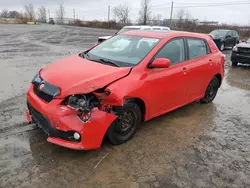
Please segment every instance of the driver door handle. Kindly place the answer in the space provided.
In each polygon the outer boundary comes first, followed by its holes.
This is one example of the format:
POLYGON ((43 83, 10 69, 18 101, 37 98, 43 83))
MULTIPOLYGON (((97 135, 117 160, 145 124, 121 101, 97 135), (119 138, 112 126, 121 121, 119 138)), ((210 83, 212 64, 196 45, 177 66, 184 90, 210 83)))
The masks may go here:
POLYGON ((209 64, 212 65, 212 61, 213 63, 212 59, 209 59, 209 64))
POLYGON ((186 75, 188 70, 187 67, 183 67, 182 71, 184 74, 185 75, 186 75))

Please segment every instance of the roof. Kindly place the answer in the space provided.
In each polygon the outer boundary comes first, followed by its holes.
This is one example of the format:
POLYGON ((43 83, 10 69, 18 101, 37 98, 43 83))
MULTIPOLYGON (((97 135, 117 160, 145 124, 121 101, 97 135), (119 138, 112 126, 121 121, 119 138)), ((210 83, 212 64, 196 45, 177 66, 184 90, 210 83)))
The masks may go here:
POLYGON ((122 35, 129 35, 138 36, 154 38, 162 39, 170 36, 191 37, 197 37, 206 39, 207 38, 212 38, 207 34, 197 33, 181 31, 165 30, 158 31, 152 30, 132 30, 134 31, 130 31, 122 33, 122 35))
POLYGON ((141 25, 135 25, 131 26, 125 26, 122 28, 136 28, 140 29, 147 28, 162 28, 171 29, 168 27, 159 26, 155 26, 141 25))
POLYGON ((135 25, 131 26, 125 26, 122 28, 150 28, 152 26, 142 25, 135 25))

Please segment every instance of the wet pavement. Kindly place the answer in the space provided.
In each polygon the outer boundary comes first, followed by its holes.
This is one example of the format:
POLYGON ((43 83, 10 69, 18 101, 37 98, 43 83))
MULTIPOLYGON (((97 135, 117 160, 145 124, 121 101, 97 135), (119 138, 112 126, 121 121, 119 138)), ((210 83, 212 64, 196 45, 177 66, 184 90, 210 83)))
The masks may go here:
POLYGON ((33 125, 25 125, 25 93, 32 78, 38 70, 47 64, 66 56, 85 50, 96 42, 97 36, 114 34, 114 31, 85 28, 78 28, 43 25, 0 25, 0 117, 0 187, 61 187, 113 187, 130 188, 168 187, 172 188, 183 187, 250 187, 250 67, 241 66, 237 68, 232 68, 230 60, 230 50, 225 51, 226 57, 226 76, 216 98, 213 103, 207 105, 196 102, 145 123, 141 126, 132 140, 119 146, 114 146, 105 140, 101 149, 94 151, 75 151, 63 148, 46 142, 44 134, 33 125))

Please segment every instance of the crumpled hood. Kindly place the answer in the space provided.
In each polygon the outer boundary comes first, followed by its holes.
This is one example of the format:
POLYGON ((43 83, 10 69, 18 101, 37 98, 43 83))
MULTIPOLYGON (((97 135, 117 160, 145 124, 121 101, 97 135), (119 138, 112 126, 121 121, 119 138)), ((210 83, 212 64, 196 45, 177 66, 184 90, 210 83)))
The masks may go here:
POLYGON ((110 83, 120 78, 127 76, 130 72, 130 67, 123 68, 121 67, 115 67, 94 62, 88 60, 80 57, 77 55, 76 55, 60 60, 48 66, 40 72, 40 76, 47 82, 56 86, 60 87, 60 94, 57 98, 63 98, 73 94, 84 94, 89 93, 96 90, 104 87, 110 83))
POLYGON ((250 43, 240 43, 235 46, 245 48, 250 48, 250 43))

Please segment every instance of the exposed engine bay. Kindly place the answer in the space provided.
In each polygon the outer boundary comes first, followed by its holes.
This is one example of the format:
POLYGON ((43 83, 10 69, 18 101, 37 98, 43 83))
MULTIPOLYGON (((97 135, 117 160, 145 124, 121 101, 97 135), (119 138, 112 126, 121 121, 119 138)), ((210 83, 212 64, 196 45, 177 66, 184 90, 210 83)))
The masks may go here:
POLYGON ((93 108, 97 108, 103 111, 109 112, 111 108, 111 106, 101 104, 102 100, 107 97, 110 93, 102 90, 97 90, 95 94, 93 93, 86 94, 72 95, 67 98, 64 102, 64 104, 76 110, 79 117, 83 122, 87 122, 90 118, 91 116, 91 112, 93 108))
POLYGON ((86 95, 73 95, 68 98, 68 104, 69 106, 74 108, 78 110, 83 113, 88 113, 95 107, 99 107, 100 105, 100 103, 97 97, 93 94, 88 94, 86 95))

